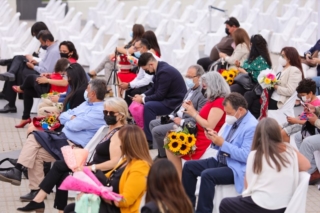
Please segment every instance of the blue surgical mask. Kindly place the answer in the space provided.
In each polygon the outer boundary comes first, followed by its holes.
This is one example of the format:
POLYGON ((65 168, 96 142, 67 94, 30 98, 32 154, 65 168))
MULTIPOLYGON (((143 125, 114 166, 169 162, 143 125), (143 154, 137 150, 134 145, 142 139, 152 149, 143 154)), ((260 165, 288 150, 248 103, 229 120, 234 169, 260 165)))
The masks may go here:
POLYGON ((188 89, 192 89, 195 85, 195 84, 192 79, 186 78, 185 81, 187 88, 188 89))
POLYGON ((130 35, 130 37, 133 37, 133 32, 131 32, 130 35))
POLYGON ((135 53, 134 51, 134 55, 136 58, 140 58, 141 54, 141 52, 140 51, 136 51, 135 53))
POLYGON ((88 98, 88 94, 87 90, 85 90, 84 95, 85 102, 86 101, 90 100, 88 98))

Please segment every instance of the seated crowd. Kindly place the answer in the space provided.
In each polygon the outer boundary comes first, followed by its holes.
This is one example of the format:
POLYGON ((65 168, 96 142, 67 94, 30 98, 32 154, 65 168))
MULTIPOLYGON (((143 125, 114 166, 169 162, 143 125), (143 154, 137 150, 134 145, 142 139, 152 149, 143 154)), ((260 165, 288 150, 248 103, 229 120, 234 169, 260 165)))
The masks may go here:
MULTIPOLYGON (((320 60, 313 53, 320 50, 320 40, 301 58, 294 47, 283 47, 279 59, 280 71, 276 74, 277 82, 272 88, 263 89, 258 79, 259 74, 266 69, 277 69, 271 61, 266 40, 260 34, 249 36, 235 17, 231 17, 225 22, 227 35, 213 47, 210 56, 198 60, 198 64, 190 65, 184 77, 177 69, 161 59, 161 51, 154 31, 145 31, 143 25, 135 24, 132 29, 132 40, 125 46, 116 48, 116 53, 108 56, 93 70, 87 73, 78 62, 77 47, 70 41, 56 41, 47 26, 42 22, 36 22, 31 29, 31 34, 39 40, 41 51, 32 55, 18 55, 11 59, 0 59, 0 65, 7 66, 7 72, 0 75, 0 79, 5 82, 0 98, 9 102, 0 113, 16 113, 17 109, 15 104, 17 96, 23 100, 23 114, 21 122, 14 127, 21 128, 28 124, 27 137, 18 159, 9 159, 15 166, 0 172, 0 180, 20 187, 22 175, 27 171, 30 192, 19 199, 29 204, 17 209, 22 212, 44 212, 46 196, 56 187, 54 206, 59 212, 80 212, 80 201, 89 198, 84 192, 77 195, 76 203, 68 204, 68 191, 59 188, 66 178, 77 170, 71 169, 64 158, 62 147, 71 146, 75 149, 93 149, 88 158, 85 167, 92 171, 101 183, 123 197, 119 202, 101 198, 96 212, 130 212, 157 213, 162 212, 211 213, 215 207, 222 213, 240 212, 265 213, 269 212, 284 213, 298 186, 300 171, 311 174, 309 184, 316 184, 320 179, 314 152, 320 150, 320 101, 316 95, 320 84, 319 76, 312 79, 304 78, 307 71, 305 63, 316 66, 319 74, 320 60), (174 151, 167 146, 169 134, 180 129, 194 135, 195 150, 187 154, 176 154, 182 145, 174 151), (286 116, 288 122, 279 124, 276 120, 268 117, 268 110, 280 110, 296 92, 303 109, 298 117, 286 116), (41 98, 37 116, 58 118, 59 126, 52 131, 45 130, 44 126, 37 126, 32 120, 30 114, 34 98, 41 98), (217 185, 233 185, 239 196, 224 198, 219 207, 213 204, 217 185), (122 97, 106 97, 114 83, 111 76, 114 64, 119 58, 118 85, 122 97), (221 68, 226 65, 238 73, 231 86, 218 71, 210 71, 216 68, 221 68), (158 150, 157 158, 152 160, 149 151, 152 147, 158 150), (136 103, 142 113, 138 115, 130 107, 136 103), (105 79, 101 79, 96 74, 105 69, 105 79), (198 196, 196 192, 199 176, 201 179, 198 196), (51 170, 43 170, 52 162, 51 170), (134 120, 143 122, 135 125, 134 120), (295 142, 298 149, 293 148, 295 142)), ((177 132, 178 141, 183 136, 177 132)))

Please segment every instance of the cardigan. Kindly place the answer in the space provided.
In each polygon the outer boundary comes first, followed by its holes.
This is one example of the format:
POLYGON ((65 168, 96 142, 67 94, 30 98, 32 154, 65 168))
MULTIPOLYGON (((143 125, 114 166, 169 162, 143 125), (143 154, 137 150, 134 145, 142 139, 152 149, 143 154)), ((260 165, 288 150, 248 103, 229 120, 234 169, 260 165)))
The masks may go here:
MULTIPOLYGON (((143 160, 132 160, 126 167, 121 176, 119 184, 119 194, 123 195, 123 200, 119 202, 119 206, 121 213, 138 213, 140 205, 142 198, 146 192, 147 178, 150 168, 149 163, 143 160)), ((112 170, 105 175, 108 179, 113 170, 112 170)), ((119 162, 120 165, 123 161, 119 162)))
POLYGON ((279 109, 283 106, 286 101, 294 94, 299 83, 302 79, 302 73, 297 67, 293 66, 289 66, 281 71, 281 75, 279 79, 278 85, 279 85, 275 92, 279 95, 279 99, 277 105, 279 109))
POLYGON ((240 43, 242 44, 238 44, 234 50, 234 51, 231 56, 228 56, 224 59, 231 65, 235 65, 235 62, 238 61, 240 62, 240 66, 242 66, 245 60, 248 58, 249 54, 249 49, 246 44, 247 43, 240 43))

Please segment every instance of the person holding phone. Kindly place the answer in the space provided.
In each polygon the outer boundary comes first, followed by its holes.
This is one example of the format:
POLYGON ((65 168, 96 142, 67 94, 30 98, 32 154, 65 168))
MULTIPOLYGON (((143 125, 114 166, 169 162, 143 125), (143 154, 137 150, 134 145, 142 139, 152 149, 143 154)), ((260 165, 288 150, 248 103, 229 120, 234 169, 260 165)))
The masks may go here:
POLYGON ((301 131, 302 127, 307 121, 308 120, 307 115, 314 112, 306 105, 307 103, 314 106, 320 106, 320 100, 315 94, 316 88, 316 84, 313 80, 309 79, 303 79, 299 84, 296 90, 298 94, 298 96, 302 99, 301 104, 304 108, 303 113, 302 111, 298 118, 287 116, 287 122, 283 124, 282 123, 282 128, 281 133, 283 141, 288 142, 290 142, 290 136, 295 133, 301 131))
POLYGON ((301 58, 302 63, 302 67, 307 78, 314 78, 319 80, 320 72, 320 65, 319 67, 320 61, 320 53, 319 55, 320 47, 320 40, 318 40, 315 44, 315 45, 311 47, 308 51, 304 52, 304 56, 305 57, 301 58))

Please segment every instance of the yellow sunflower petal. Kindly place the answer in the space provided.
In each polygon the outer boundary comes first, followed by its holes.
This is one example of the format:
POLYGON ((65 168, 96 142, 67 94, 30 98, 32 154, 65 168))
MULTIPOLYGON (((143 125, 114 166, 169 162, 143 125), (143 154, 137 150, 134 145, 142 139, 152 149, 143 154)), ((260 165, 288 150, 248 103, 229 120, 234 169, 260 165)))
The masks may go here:
POLYGON ((179 151, 181 155, 186 155, 191 151, 191 147, 190 147, 183 143, 182 145, 181 143, 181 146, 180 151, 179 151))
POLYGON ((175 132, 170 132, 170 134, 168 136, 170 140, 176 140, 177 138, 177 133, 175 132))
POLYGON ((196 139, 194 135, 192 134, 188 135, 187 138, 186 145, 190 147, 193 147, 191 146, 195 145, 196 141, 196 139))
POLYGON ((174 152, 179 152, 180 148, 181 148, 182 144, 179 140, 173 140, 168 143, 168 147, 170 151, 176 153, 174 152))
POLYGON ((177 134, 177 139, 183 142, 186 142, 187 136, 185 133, 181 132, 177 134))

